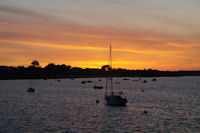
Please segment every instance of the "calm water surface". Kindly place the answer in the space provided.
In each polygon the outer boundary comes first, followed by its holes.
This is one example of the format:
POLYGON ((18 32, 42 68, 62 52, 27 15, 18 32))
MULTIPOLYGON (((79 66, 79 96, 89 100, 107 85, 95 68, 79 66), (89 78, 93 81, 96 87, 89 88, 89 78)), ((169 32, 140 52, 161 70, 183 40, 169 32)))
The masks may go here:
POLYGON ((104 90, 97 90, 93 89, 94 83, 80 84, 84 80, 91 80, 105 87, 105 78, 76 79, 60 79, 61 83, 53 79, 49 80, 32 80, 32 87, 36 89, 35 93, 29 93, 25 91, 29 86, 29 80, 10 80, 0 81, 0 132, 65 132, 69 133, 98 132, 111 132, 115 133, 134 132, 200 132, 200 77, 164 77, 155 79, 158 81, 152 81, 152 78, 141 78, 147 80, 147 84, 140 81, 132 81, 139 78, 128 78, 131 80, 123 80, 123 78, 114 78, 114 82, 120 82, 120 84, 114 84, 115 90, 125 91, 128 102, 127 107, 111 107, 105 105, 104 96, 104 90), (96 104, 96 99, 99 99, 100 103, 96 104), (146 109, 147 113, 143 113, 146 109))

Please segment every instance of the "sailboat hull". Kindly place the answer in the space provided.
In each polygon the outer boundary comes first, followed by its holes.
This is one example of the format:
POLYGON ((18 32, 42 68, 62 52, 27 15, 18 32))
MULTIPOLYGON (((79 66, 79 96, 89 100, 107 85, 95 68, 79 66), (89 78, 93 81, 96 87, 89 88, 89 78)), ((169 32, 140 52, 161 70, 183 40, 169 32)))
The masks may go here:
POLYGON ((109 96, 105 96, 105 99, 107 103, 107 105, 116 106, 126 106, 127 100, 127 99, 120 97, 122 96, 111 95, 109 96))

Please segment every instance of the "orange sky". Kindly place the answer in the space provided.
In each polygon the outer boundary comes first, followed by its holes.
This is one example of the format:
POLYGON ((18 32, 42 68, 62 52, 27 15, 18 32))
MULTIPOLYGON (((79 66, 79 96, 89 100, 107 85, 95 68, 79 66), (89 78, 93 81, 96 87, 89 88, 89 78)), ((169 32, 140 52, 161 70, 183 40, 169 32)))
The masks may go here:
POLYGON ((43 68, 47 63, 63 64, 81 67, 96 67, 100 68, 103 65, 107 64, 109 44, 113 47, 113 67, 118 68, 118 67, 130 69, 145 69, 174 70, 200 70, 200 19, 199 15, 200 9, 200 2, 196 0, 186 1, 180 4, 180 0, 170 0, 166 2, 160 2, 157 0, 153 0, 150 2, 143 0, 129 1, 131 0, 101 1, 90 0, 82 1, 78 0, 60 1, 49 1, 45 0, 42 2, 38 0, 33 1, 25 0, 18 2, 11 0, 4 0, 0 2, 0 65, 11 65, 16 66, 20 65, 29 66, 32 60, 38 60, 43 68))

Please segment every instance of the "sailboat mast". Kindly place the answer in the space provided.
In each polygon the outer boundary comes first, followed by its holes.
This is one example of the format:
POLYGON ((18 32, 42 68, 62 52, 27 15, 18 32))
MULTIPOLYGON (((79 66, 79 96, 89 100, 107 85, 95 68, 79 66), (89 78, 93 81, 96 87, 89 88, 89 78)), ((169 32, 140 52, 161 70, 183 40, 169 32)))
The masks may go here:
POLYGON ((108 63, 109 68, 108 66, 108 70, 107 74, 106 87, 106 92, 107 94, 108 84, 110 80, 111 93, 113 96, 113 87, 112 74, 112 49, 110 44, 109 56, 108 63))
POLYGON ((109 63, 110 67, 110 73, 111 87, 111 93, 113 96, 113 87, 112 74, 112 48, 110 44, 110 52, 109 59, 110 57, 109 61, 110 59, 110 65, 109 63))

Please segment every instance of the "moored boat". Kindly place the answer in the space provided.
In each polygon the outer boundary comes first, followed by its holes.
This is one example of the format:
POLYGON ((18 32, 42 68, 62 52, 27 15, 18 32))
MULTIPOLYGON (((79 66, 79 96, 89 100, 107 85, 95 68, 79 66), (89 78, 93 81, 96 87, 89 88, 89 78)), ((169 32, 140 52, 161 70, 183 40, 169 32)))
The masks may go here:
POLYGON ((114 87, 113 86, 112 71, 112 60, 111 49, 111 45, 110 47, 110 51, 109 55, 108 68, 106 69, 107 71, 106 89, 105 94, 105 98, 107 105, 116 106, 126 106, 127 100, 127 99, 123 97, 123 92, 114 92, 113 89, 114 87), (110 88, 107 86, 109 85, 108 82, 110 82, 110 88))

